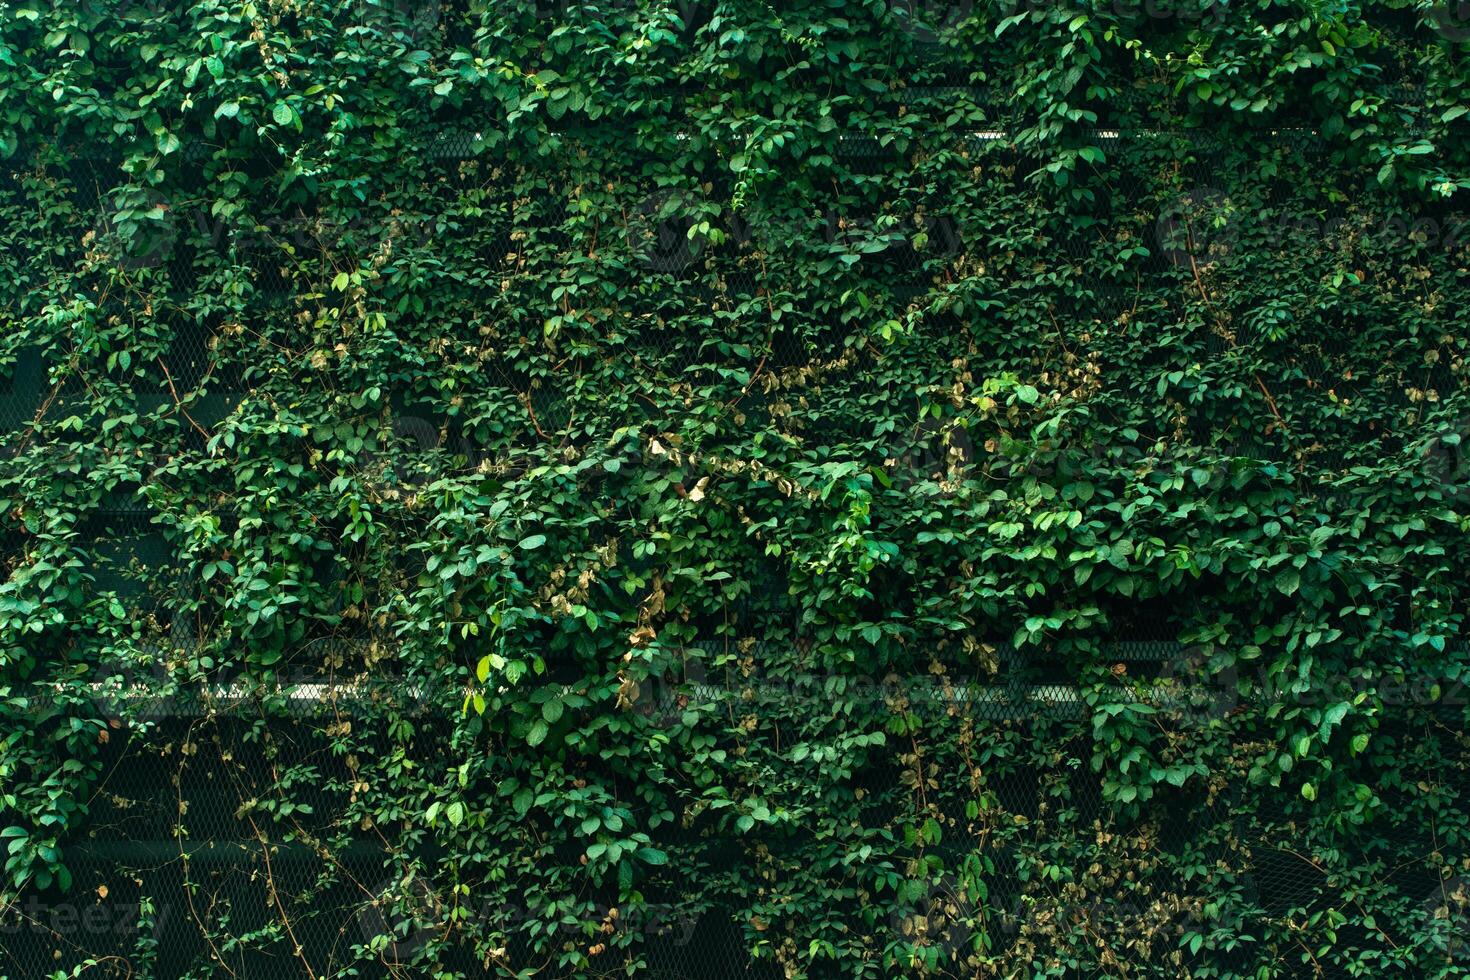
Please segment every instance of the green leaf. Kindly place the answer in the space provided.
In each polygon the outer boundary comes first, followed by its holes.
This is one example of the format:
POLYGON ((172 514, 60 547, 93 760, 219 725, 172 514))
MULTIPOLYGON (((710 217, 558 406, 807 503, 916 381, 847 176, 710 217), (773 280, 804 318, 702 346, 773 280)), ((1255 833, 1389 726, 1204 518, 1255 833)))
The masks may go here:
POLYGON ((534 792, 529 788, 524 788, 516 793, 513 798, 512 805, 514 810, 518 817, 524 817, 529 811, 534 800, 534 792))
POLYGON ((1286 595, 1292 595, 1298 591, 1300 584, 1300 577, 1298 572, 1294 570, 1287 570, 1276 577, 1274 585, 1280 592, 1286 595))

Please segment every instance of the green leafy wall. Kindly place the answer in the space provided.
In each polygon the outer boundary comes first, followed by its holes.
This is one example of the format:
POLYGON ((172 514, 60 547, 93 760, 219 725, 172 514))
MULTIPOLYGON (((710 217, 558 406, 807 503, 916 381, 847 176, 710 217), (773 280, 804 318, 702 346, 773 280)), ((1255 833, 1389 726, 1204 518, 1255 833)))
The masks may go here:
POLYGON ((0 837, 5 845, 0 976, 749 976, 1463 976, 1470 744, 1465 738, 1466 318, 1470 12, 1431 2, 939 3, 482 0, 0 2, 0 542, 0 837))

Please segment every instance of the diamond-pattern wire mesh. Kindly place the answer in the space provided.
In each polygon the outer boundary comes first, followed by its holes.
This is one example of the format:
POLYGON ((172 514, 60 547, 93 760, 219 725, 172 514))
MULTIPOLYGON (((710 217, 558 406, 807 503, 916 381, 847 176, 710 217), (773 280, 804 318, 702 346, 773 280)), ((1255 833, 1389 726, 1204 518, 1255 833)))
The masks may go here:
MULTIPOLYGON (((335 689, 315 687, 294 698, 226 699, 224 712, 207 700, 178 702, 141 736, 118 730, 109 748, 90 826, 74 850, 75 888, 68 898, 26 895, 8 914, 0 947, 0 976, 34 978, 97 957, 103 975, 182 976, 207 964, 239 976, 317 975, 334 976, 356 962, 360 976, 414 975, 407 961, 422 945, 444 941, 412 914, 413 902, 442 902, 442 886, 390 861, 380 839, 313 841, 312 831, 337 823, 352 805, 352 774, 322 735, 335 689), (284 758, 313 761, 319 783, 295 795, 311 799, 311 811, 259 817, 253 807, 272 796, 284 758), (222 949, 214 938, 222 921, 240 941, 222 949), (366 954, 360 947, 389 932, 392 941, 366 954), (282 841, 279 820, 289 821, 295 840, 282 841)), ((944 710, 1001 731, 1054 735, 1059 761, 1053 772, 1018 767, 989 777, 1000 810, 1041 826, 1044 810, 1063 801, 1074 825, 1107 818, 1097 781, 1086 769, 1084 710, 1058 670, 1043 678, 1001 647, 998 676, 937 697, 944 710)), ((773 964, 748 958, 751 924, 734 921, 715 896, 671 896, 666 917, 612 928, 640 930, 650 977, 777 976, 773 964)), ((650 271, 668 278, 668 310, 750 302, 761 282, 735 262, 719 295, 695 266, 725 258, 690 244, 680 199, 647 202, 638 226, 650 271)), ((178 320, 157 359, 177 391, 205 390, 192 409, 204 427, 225 416, 251 390, 248 370, 218 366, 215 349, 225 322, 178 320)), ((137 495, 119 492, 115 504, 85 519, 82 530, 102 584, 128 594, 131 564, 166 568, 169 547, 137 495)), ((827 363, 826 384, 862 398, 883 399, 907 394, 882 390, 860 356, 842 360, 840 335, 774 330, 766 354, 773 372, 827 363)), ((1236 868, 1269 909, 1282 913, 1312 900, 1314 868, 1284 851, 1214 842, 1221 860, 1249 862, 1236 868)), ((83 394, 73 378, 56 383, 38 352, 23 349, 10 373, 0 414, 14 438, 43 407, 49 416, 83 394)), ((163 261, 172 289, 183 295, 205 288, 192 261, 200 248, 222 246, 220 230, 189 215, 133 258, 144 264, 163 261)), ((1015 872, 1024 836, 995 853, 986 914, 1000 943, 1025 943, 1031 895, 1015 872)), ((722 353, 660 328, 654 319, 630 356, 664 375, 677 377, 718 364, 722 353)), ((875 752, 855 779, 870 797, 875 821, 904 805, 905 776, 930 764, 896 751, 875 752)), ((893 268, 893 294, 919 300, 945 281, 944 267, 897 235, 894 243, 863 258, 893 268)), ((1140 616, 1130 643, 1112 646, 1111 656, 1146 679, 1179 653, 1168 618, 1140 616)), ((291 279, 264 249, 237 251, 249 269, 251 315, 290 314, 295 293, 291 279)), ((506 925, 506 947, 446 953, 469 970, 496 965, 535 966, 515 928, 533 918, 523 910, 489 908, 475 914, 506 925)), ((565 422, 564 407, 552 386, 535 387, 513 362, 495 364, 496 382, 523 394, 548 427, 565 422)), ((978 230, 956 227, 940 213, 923 224, 932 249, 963 256, 978 230)), ((653 711, 685 710, 691 698, 732 698, 738 683, 671 687, 653 701, 653 711)), ((842 241, 855 215, 818 207, 808 216, 815 249, 842 241)), ((430 149, 449 175, 476 165, 476 140, 459 134, 430 149)), ((1322 373, 1351 350, 1351 338, 1336 335, 1301 349, 1302 362, 1322 373)), ((105 201, 106 163, 79 161, 72 174, 78 200, 105 201)), ((379 685, 357 709, 364 725, 381 724, 382 698, 406 698, 392 683, 379 685)), ((455 710, 443 692, 420 692, 423 739, 431 745, 435 713, 455 710)), ((306 249, 321 231, 298 213, 275 229, 306 249)), ((875 932, 910 930, 957 917, 952 909, 878 924, 875 932)), ((1191 809, 1181 805, 1178 823, 1158 829, 1168 848, 1192 843, 1191 809)), ((1099 283, 1096 310, 1058 310, 1083 319, 1127 302, 1115 283, 1099 283)), ((1183 186, 1208 189, 1222 178, 1198 157, 1183 186)), ((1143 266, 1149 276, 1184 275, 1158 247, 1143 266)), ((1067 259, 1082 265, 1094 255, 1080 235, 1059 244, 1067 259)), ((882 147, 859 138, 843 144, 855 162, 883 155, 882 147)), ((969 822, 958 793, 946 795, 944 819, 954 828, 969 822)), ((139 391, 140 404, 166 409, 169 391, 139 391)), ((513 216, 518 196, 508 189, 492 205, 513 216)), ((696 842, 704 861, 717 862, 721 842, 696 842)), ((529 206, 551 208, 555 228, 566 216, 553 198, 529 206)), ((893 685, 883 682, 861 696, 890 699, 893 685)), ((429 432, 453 432, 453 424, 430 419, 429 432)), ((567 942, 588 945, 582 930, 568 928, 567 942)), ((1270 447, 1241 444, 1223 448, 1249 453, 1270 447)), ((990 134, 974 137, 977 146, 998 142, 990 134)), ((957 849, 965 835, 946 835, 957 849)))
MULTIPOLYGON (((347 843, 325 834, 351 810, 351 764, 331 752, 323 733, 347 717, 367 725, 391 703, 411 713, 431 746, 456 693, 414 689, 384 678, 380 686, 325 688, 315 679, 260 698, 219 689, 196 700, 159 696, 155 727, 130 740, 122 731, 105 757, 108 771, 86 836, 73 850, 76 885, 68 898, 24 896, 7 919, 1 974, 27 978, 92 957, 120 956, 100 963, 105 975, 183 976, 207 961, 225 963, 240 976, 305 976, 289 952, 299 942, 317 976, 335 976, 365 954, 356 949, 381 934, 394 936, 388 946, 355 967, 361 976, 415 976, 409 960, 433 935, 434 903, 445 899, 429 873, 402 869, 369 833, 347 843), (308 804, 281 824, 258 805, 278 794, 308 804), (282 785, 282 767, 311 766, 315 786, 282 785), (243 940, 230 951, 211 950, 209 938, 223 926, 243 940), (288 937, 262 932, 285 920, 292 924, 288 937), (280 694, 295 695, 283 710, 280 694)), ((876 925, 875 935, 926 928, 951 945, 968 937, 978 916, 1004 949, 1045 933, 1048 892, 1016 876, 1018 856, 1045 844, 1047 820, 1109 827, 1095 778, 1086 772, 1083 709, 1067 686, 995 683, 949 687, 933 677, 849 682, 837 699, 909 699, 909 710, 936 711, 981 722, 988 738, 1044 739, 1062 763, 1049 770, 1024 761, 992 768, 983 790, 1009 819, 1034 828, 987 852, 993 861, 987 900, 938 894, 927 900, 946 905, 876 925)), ((1230 880, 1277 915, 1313 905, 1321 874, 1286 841, 1242 845, 1197 836, 1222 816, 1220 804, 1182 802, 1173 821, 1143 832, 1167 853, 1191 846, 1231 869, 1230 880)), ((671 895, 644 921, 615 926, 641 930, 650 974, 674 977, 780 976, 769 964, 747 962, 742 931, 707 896, 671 895)), ((729 676, 686 679, 651 691, 636 710, 676 716, 700 701, 732 704, 739 710, 802 713, 834 701, 820 681, 767 681, 729 676)), ((1147 925, 1161 965, 1169 963, 1178 931, 1200 912, 1186 899, 1151 896, 1200 895, 1200 883, 1185 887, 1161 864, 1158 882, 1134 881, 1139 901, 1106 914, 1117 928, 1147 925)), ((872 802, 865 814, 876 823, 892 820, 905 805, 916 767, 944 783, 964 770, 956 758, 916 759, 899 749, 875 752, 852 778, 872 802)), ((963 829, 975 826, 963 791, 946 795, 940 819, 948 829, 943 853, 957 858, 973 841, 963 829)), ((1131 642, 1107 650, 1110 659, 1141 666, 1179 654, 1176 644, 1131 642)), ((479 920, 513 926, 530 918, 524 910, 478 907, 479 920)), ((507 964, 532 965, 528 949, 511 938, 501 954, 507 964)), ((704 860, 715 861, 727 842, 691 842, 704 860)), ((451 946, 441 961, 474 970, 473 957, 451 946)), ((1106 848, 1076 860, 1106 860, 1106 848)), ((569 924, 568 941, 589 942, 569 924)), ((674 842, 672 861, 690 860, 674 842)), ((1105 914, 1086 906, 1072 914, 1105 914)), ((149 696, 144 684, 130 696, 149 696)))
MULTIPOLYGON (((76 904, 20 905, 29 925, 10 934, 4 948, 11 976, 41 976, 43 966, 73 964, 78 956, 118 953, 135 968, 148 965, 147 948, 157 944, 157 976, 181 976, 191 964, 212 958, 199 923, 207 910, 227 906, 235 933, 260 928, 279 913, 267 904, 265 857, 249 805, 271 795, 279 763, 265 760, 241 739, 252 706, 242 701, 234 706, 242 717, 204 721, 189 709, 163 720, 142 745, 120 738, 106 761, 110 772, 86 841, 76 848, 76 904), (83 930, 78 944, 77 922, 96 924, 83 930)), ((318 975, 332 976, 350 960, 349 946, 367 942, 392 916, 372 903, 374 893, 398 887, 381 851, 366 840, 319 853, 310 835, 336 818, 343 799, 334 792, 351 776, 325 750, 318 730, 273 713, 267 739, 280 742, 279 757, 319 766, 324 775, 320 791, 309 794, 316 811, 292 822, 298 842, 271 845, 272 874, 296 938, 308 951, 318 975)), ((682 896, 662 921, 647 922, 649 969, 667 976, 779 976, 778 972, 745 963, 739 932, 715 910, 684 911, 698 896, 682 896)), ((1025 691, 1026 705, 1007 701, 1015 692, 988 690, 984 701, 958 709, 1013 727, 1046 715, 1075 716, 1078 709, 1069 692, 1054 688, 1025 691)), ((896 805, 893 791, 902 787, 903 764, 881 754, 857 778, 874 800, 874 820, 896 805)), ((243 976, 296 975, 283 942, 220 958, 243 976)), ((1001 780, 994 789, 1006 811, 1038 817, 1036 775, 1001 780)), ((709 684, 682 687, 650 705, 653 711, 683 711, 691 698, 747 697, 709 684)), ((1019 893, 1008 890, 1003 857, 992 898, 997 908, 1018 909, 1019 893)), ((1085 777, 1077 785, 1079 807, 1095 815, 1101 800, 1085 777)), ((423 938, 416 930, 387 951, 387 960, 408 956, 423 938)), ((766 686, 756 699, 801 699, 807 695, 797 689, 766 686)), ((963 823, 964 812, 949 811, 945 818, 963 823)), ((409 877, 406 888, 432 889, 409 877)), ((493 919, 498 910, 480 910, 493 919)))
MULTIPOLYGON (((325 229, 297 207, 263 229, 232 229, 188 206, 166 202, 173 215, 163 229, 146 237, 128 261, 144 266, 165 265, 170 289, 181 297, 205 289, 193 260, 199 249, 232 246, 249 270, 251 308, 258 316, 289 315, 295 290, 281 263, 266 253, 263 242, 307 248, 320 238, 338 234, 349 240, 359 229, 325 229)), ((157 359, 163 384, 136 394, 140 409, 166 409, 172 392, 201 392, 190 414, 206 426, 227 414, 250 387, 237 364, 213 355, 225 323, 176 320, 167 309, 154 312, 172 331, 157 359)), ((707 289, 707 277, 687 275, 708 257, 706 245, 691 244, 684 234, 690 223, 679 210, 710 203, 673 192, 654 194, 635 208, 630 235, 648 239, 637 246, 649 270, 674 277, 665 304, 670 311, 730 303, 707 289)), ((961 228, 945 213, 926 215, 922 230, 929 242, 924 254, 911 248, 912 228, 890 229, 894 243, 862 259, 893 270, 892 296, 922 299, 941 281, 923 282, 948 255, 964 255, 979 230, 961 228)), ((873 398, 897 395, 875 388, 877 373, 863 370, 862 359, 842 360, 839 334, 811 336, 797 326, 772 332, 767 360, 772 371, 823 362, 843 366, 827 376, 828 384, 873 398)), ((52 417, 80 394, 79 378, 73 373, 53 393, 39 352, 26 348, 5 376, 6 394, 0 417, 12 430, 31 419, 49 396, 52 417)), ((698 372, 718 355, 665 330, 651 329, 634 361, 660 367, 671 376, 698 372)), ((1308 341, 1290 355, 1306 374, 1329 380, 1346 396, 1355 384, 1334 368, 1351 349, 1348 336, 1335 334, 1308 341)), ((1207 152, 1195 152, 1184 172, 1182 206, 1207 212, 1225 192, 1215 185, 1226 182, 1207 152)), ((807 235, 821 248, 835 249, 865 233, 849 227, 868 216, 829 206, 802 217, 807 235)), ((72 176, 83 212, 90 199, 98 217, 94 234, 106 234, 112 223, 105 164, 77 165, 72 176)), ((445 178, 456 165, 475 160, 478 144, 473 134, 446 135, 428 149, 429 156, 445 165, 445 178)), ((539 418, 553 425, 566 419, 555 388, 532 380, 525 390, 539 418)), ((864 159, 891 163, 893 155, 868 138, 854 137, 841 143, 841 154, 859 170, 864 159)), ((1161 233, 1176 230, 1167 223, 1170 203, 1130 197, 1154 184, 1140 174, 1115 204, 1158 210, 1161 233)), ((1055 310, 1088 319, 1125 304, 1118 281, 1097 281, 1098 310, 1055 310)), ((721 278, 731 297, 751 297, 759 287, 753 271, 740 264, 721 278)), ((1168 247, 1155 247, 1141 265, 1150 275, 1182 275, 1168 247)), ((1081 232, 1055 244, 1079 268, 1096 257, 1081 232)), ((724 214, 737 241, 760 233, 759 219, 724 214)), ((1448 387, 1452 382, 1447 363, 1430 364, 1427 387, 1448 387)), ((510 386, 528 381, 512 364, 497 362, 491 368, 510 386)), ((550 207, 548 226, 557 228, 565 217, 565 202, 545 201, 532 208, 550 207)), ((398 228, 408 242, 434 232, 405 220, 398 228)), ((1279 181, 1271 198, 1258 202, 1265 208, 1279 208, 1289 200, 1279 181)), ((977 145, 1004 142, 1003 131, 973 136, 977 145)), ((1125 137, 1107 130, 1094 135, 1104 147, 1125 137)), ((1264 448, 1242 443, 1220 447, 1247 453, 1264 448)), ((200 437, 188 428, 180 433, 189 449, 200 437)), ((1307 134, 1276 136, 1284 142, 1311 140, 1307 134)), ((1451 235, 1450 225, 1434 225, 1430 233, 1451 235)), ((508 192, 498 206, 515 210, 508 192)), ((1193 142, 1208 148, 1209 140, 1195 136, 1193 142)), ((1028 169, 1018 158, 1017 178, 1028 169)))

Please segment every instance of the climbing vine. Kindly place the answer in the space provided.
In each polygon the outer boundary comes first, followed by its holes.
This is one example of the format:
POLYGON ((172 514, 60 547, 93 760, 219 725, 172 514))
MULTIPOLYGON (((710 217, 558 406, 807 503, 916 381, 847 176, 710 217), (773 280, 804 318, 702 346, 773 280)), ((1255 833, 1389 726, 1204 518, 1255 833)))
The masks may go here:
POLYGON ((1467 230, 1470 23, 1453 4, 1418 2, 725 2, 0 0, 0 520, 5 576, 0 588, 0 975, 238 976, 483 976, 720 975, 719 957, 777 976, 1462 976, 1470 811, 1465 699, 1467 230), (59 921, 57 907, 131 908, 102 944, 59 921))

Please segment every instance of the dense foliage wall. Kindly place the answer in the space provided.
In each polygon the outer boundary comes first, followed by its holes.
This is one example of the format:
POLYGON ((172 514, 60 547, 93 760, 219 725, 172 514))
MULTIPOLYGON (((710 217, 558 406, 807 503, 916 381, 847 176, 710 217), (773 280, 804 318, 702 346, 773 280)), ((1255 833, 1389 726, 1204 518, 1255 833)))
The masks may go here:
POLYGON ((1466 487, 1470 19, 1463 5, 1416 2, 986 2, 908 7, 881 0, 680 2, 0 0, 0 538, 0 837, 5 845, 0 976, 701 976, 1442 976, 1466 974, 1470 743, 1465 735, 1466 487))

